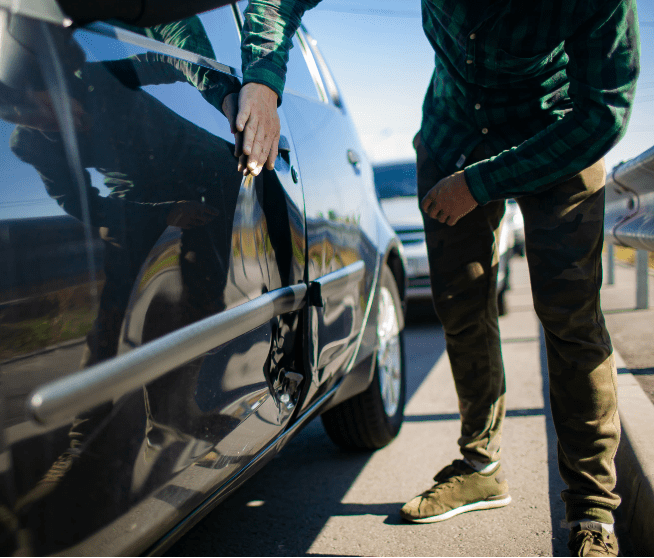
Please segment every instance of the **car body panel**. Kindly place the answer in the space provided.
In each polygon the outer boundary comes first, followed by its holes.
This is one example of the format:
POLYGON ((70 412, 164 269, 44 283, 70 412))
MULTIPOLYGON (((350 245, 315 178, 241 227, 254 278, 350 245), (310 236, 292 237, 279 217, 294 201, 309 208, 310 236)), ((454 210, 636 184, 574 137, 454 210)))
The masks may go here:
POLYGON ((214 57, 178 49, 132 29, 119 29, 105 23, 74 30, 30 20, 28 27, 42 30, 49 47, 34 46, 37 63, 19 93, 0 88, 0 156, 4 169, 0 223, 0 326, 3 336, 0 348, 0 501, 19 527, 0 532, 0 548, 31 554, 135 554, 162 548, 271 458, 307 420, 334 404, 368 388, 377 349, 376 300, 381 265, 391 264, 402 293, 405 262, 402 247, 386 221, 374 195, 372 172, 342 101, 335 102, 307 43, 289 68, 289 91, 280 114, 284 142, 274 170, 247 179, 237 172, 233 141, 226 119, 191 80, 199 75, 213 84, 235 79, 240 26, 239 11, 228 6, 192 21, 207 24, 214 57), (43 481, 57 473, 56 485, 43 481))

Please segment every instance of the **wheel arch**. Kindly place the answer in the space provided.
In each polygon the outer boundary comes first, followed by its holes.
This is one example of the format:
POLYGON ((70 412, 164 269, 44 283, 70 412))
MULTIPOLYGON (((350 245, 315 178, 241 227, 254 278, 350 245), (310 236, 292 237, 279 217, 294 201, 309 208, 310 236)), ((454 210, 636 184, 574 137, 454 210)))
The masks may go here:
POLYGON ((385 256, 382 265, 388 265, 395 279, 398 289, 402 306, 402 311, 400 328, 403 329, 405 325, 406 305, 406 290, 407 282, 405 258, 402 249, 401 243, 397 239, 393 239, 387 248, 385 256))

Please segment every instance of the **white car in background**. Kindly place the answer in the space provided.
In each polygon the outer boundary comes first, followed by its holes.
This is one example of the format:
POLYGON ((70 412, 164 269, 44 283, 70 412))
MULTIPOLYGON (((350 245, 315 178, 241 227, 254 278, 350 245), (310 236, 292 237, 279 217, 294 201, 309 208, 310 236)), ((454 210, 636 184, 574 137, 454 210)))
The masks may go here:
MULTIPOLYGON (((407 262, 407 285, 406 298, 408 302, 423 299, 431 299, 430 278, 424 228, 417 198, 417 189, 416 166, 414 161, 395 162, 378 164, 373 166, 376 192, 386 217, 402 242, 407 262)), ((522 215, 515 200, 509 200, 502 227, 499 246, 500 260, 498 275, 498 306, 500 315, 506 314, 505 293, 510 288, 509 279, 509 263, 511 256, 517 253, 524 256, 524 227, 522 215)))

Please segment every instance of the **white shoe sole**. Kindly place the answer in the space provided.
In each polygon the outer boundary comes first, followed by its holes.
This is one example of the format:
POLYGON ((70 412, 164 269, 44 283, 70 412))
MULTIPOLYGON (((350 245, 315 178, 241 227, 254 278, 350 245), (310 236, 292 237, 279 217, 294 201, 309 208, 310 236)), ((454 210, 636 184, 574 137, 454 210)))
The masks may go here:
POLYGON ((416 523, 433 523, 443 521, 462 513, 473 511, 491 509, 503 507, 507 505, 511 502, 511 496, 506 496, 508 497, 498 500, 481 501, 474 503, 464 505, 439 515, 424 518, 414 519, 405 517, 406 520, 416 523))

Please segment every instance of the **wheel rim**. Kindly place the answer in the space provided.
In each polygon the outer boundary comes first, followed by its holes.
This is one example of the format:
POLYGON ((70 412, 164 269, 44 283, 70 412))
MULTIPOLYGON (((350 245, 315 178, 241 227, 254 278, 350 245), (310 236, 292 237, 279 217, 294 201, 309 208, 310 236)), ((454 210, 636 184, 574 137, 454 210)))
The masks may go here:
POLYGON ((397 314, 392 294, 387 288, 382 286, 380 290, 379 315, 377 330, 380 345, 377 360, 381 396, 385 412, 389 416, 395 415, 400 404, 401 376, 401 352, 399 327, 397 314))

